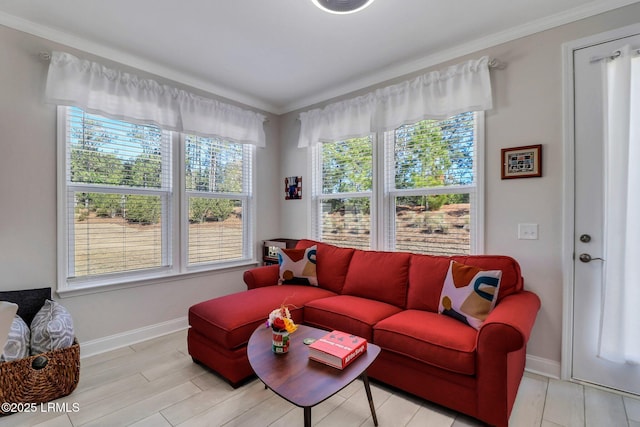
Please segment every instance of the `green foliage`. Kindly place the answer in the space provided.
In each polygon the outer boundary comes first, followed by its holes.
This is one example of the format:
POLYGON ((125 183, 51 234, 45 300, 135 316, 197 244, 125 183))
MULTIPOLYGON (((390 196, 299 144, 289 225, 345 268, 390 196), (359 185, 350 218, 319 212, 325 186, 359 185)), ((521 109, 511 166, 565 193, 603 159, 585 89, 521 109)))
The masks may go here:
MULTIPOLYGON (((241 144, 233 144, 220 140, 189 135, 186 139, 185 162, 185 182, 187 190, 205 193, 241 193, 243 189, 243 148, 241 144)), ((231 199, 200 197, 191 197, 189 208, 189 221, 200 223, 207 221, 223 221, 230 217, 236 205, 236 201, 231 199)))
POLYGON ((149 224, 155 224, 160 221, 161 211, 160 196, 131 195, 127 195, 125 204, 126 206, 124 214, 127 221, 146 225, 149 224))
POLYGON ((396 140, 394 153, 395 161, 395 183, 397 189, 428 188, 446 185, 448 180, 448 172, 451 167, 451 162, 448 142, 444 139, 442 130, 437 121, 425 120, 411 126, 404 126, 395 131, 396 140))
POLYGON ((190 135, 186 137, 185 164, 185 173, 186 189, 192 191, 235 193, 242 192, 243 172, 242 168, 243 156, 243 148, 241 144, 234 144, 215 139, 198 137, 190 135))
MULTIPOLYGON (((162 188, 162 153, 163 145, 162 134, 156 127, 120 123, 116 127, 108 120, 99 120, 80 112, 79 119, 72 122, 70 156, 70 173, 72 182, 120 187, 149 188, 162 188)), ((241 144, 233 144, 216 139, 187 136, 185 156, 186 186, 187 190, 207 192, 239 193, 243 191, 243 148, 241 144)), ((160 196, 133 195, 111 192, 76 193, 76 214, 79 221, 85 220, 91 213, 101 218, 121 216, 130 222, 141 224, 156 224, 161 218, 160 196)), ((233 214, 237 201, 230 199, 198 197, 192 197, 189 210, 189 220, 193 222, 223 221, 233 214)), ((360 174, 367 175, 366 170, 352 174, 353 185, 361 186, 360 174)), ((368 202, 356 202, 354 209, 369 210, 368 202)), ((371 168, 369 164, 366 188, 371 188, 371 168)), ((362 149, 371 153, 371 145, 367 149, 364 141, 362 149)))
POLYGON ((218 199, 194 197, 190 199, 189 214, 189 221, 192 222, 202 223, 209 220, 218 221, 223 221, 229 217, 233 212, 235 202, 230 199, 218 199))
MULTIPOLYGON (((70 156, 70 177, 72 182, 113 186, 149 187, 156 188, 161 187, 161 132, 154 127, 146 126, 132 125, 125 136, 115 128, 105 126, 102 122, 83 114, 81 119, 72 120, 70 156), (126 159, 118 152, 125 146, 131 147, 129 153, 141 152, 134 159, 126 159)), ((92 211, 99 217, 112 217, 125 214, 128 221, 146 224, 158 223, 160 216, 159 197, 139 196, 124 196, 120 193, 81 193, 76 195, 78 220, 83 221, 92 211), (122 210, 126 204, 126 215, 122 210)))
MULTIPOLYGON (((373 173, 373 146, 371 137, 363 137, 339 142, 322 144, 323 194, 336 194, 348 192, 372 191, 373 173)), ((370 198, 361 198, 347 199, 337 198, 328 200, 331 212, 343 212, 347 210, 364 214, 370 214, 370 198)))
POLYGON ((89 193, 89 197, 92 206, 98 217, 114 217, 117 215, 121 214, 122 196, 118 194, 94 193, 89 193))
POLYGON ((134 187, 155 188, 161 188, 162 184, 161 179, 161 160, 160 155, 152 154, 142 154, 137 156, 130 168, 129 177, 129 185, 134 187))
POLYGON ((124 165, 115 155, 103 153, 98 151, 83 149, 79 147, 73 147, 71 151, 71 181, 79 183, 102 184, 108 184, 117 185, 121 182, 124 172, 124 165))
POLYGON ((463 113, 442 121, 432 120, 423 120, 413 125, 409 125, 398 128, 395 132, 394 158, 395 162, 395 188, 400 189, 411 189, 441 187, 445 186, 471 184, 474 179, 473 161, 474 153, 474 118, 473 113, 463 113))
POLYGON ((323 194, 330 194, 352 192, 371 191, 373 175, 372 171, 373 165, 373 145, 370 137, 364 137, 333 143, 322 144, 323 194))

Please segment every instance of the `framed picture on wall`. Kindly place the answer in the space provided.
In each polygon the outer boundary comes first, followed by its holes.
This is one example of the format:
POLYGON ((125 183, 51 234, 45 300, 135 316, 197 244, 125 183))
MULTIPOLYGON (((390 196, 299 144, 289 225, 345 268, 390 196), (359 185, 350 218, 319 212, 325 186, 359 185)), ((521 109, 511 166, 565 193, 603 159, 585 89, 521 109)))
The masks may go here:
POLYGON ((501 149, 501 163, 502 167, 501 176, 502 179, 542 177, 542 144, 501 149))
POLYGON ((291 177, 285 177, 285 200, 302 199, 302 176, 293 176, 291 177))

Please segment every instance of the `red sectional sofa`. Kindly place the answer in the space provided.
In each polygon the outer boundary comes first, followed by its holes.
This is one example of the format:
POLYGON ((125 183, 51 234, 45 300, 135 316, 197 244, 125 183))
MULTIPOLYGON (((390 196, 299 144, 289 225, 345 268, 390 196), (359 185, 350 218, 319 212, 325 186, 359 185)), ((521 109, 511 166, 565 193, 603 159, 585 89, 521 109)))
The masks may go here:
POLYGON ((316 265, 318 286, 278 285, 279 269, 277 265, 254 268, 243 273, 248 290, 196 304, 189 309, 188 348, 193 360, 209 367, 236 386, 253 375, 246 353, 246 346, 251 333, 266 320, 269 313, 284 302, 288 305, 294 321, 329 330, 338 329, 364 337, 382 347, 382 352, 368 371, 369 377, 476 418, 491 425, 506 427, 524 370, 527 343, 541 302, 534 293, 524 290, 519 264, 510 257, 485 255, 444 257, 395 252, 366 251, 343 248, 309 240, 300 240, 297 247, 303 249, 317 244, 316 265), (464 264, 502 272, 497 304, 479 330, 438 312, 440 293, 452 259, 464 264))

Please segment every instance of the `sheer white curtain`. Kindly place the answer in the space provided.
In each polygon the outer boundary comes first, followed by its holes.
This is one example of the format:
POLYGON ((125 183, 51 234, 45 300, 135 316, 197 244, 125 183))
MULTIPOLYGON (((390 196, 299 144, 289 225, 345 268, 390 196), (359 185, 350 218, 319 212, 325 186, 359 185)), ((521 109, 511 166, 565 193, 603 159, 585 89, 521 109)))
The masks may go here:
POLYGON ((116 119, 146 123, 153 123, 166 129, 194 133, 209 137, 219 137, 242 143, 248 143, 260 146, 265 146, 265 136, 263 126, 265 116, 255 112, 230 105, 211 99, 200 97, 185 91, 128 73, 107 67, 99 63, 78 58, 66 52, 53 52, 47 78, 46 93, 46 101, 62 105, 71 105, 116 119))
POLYGON ((205 136, 215 136, 231 140, 240 143, 250 143, 261 147, 265 147, 265 135, 263 125, 265 117, 261 114, 215 100, 203 98, 198 96, 182 92, 179 101, 183 127, 182 131, 186 133, 193 133, 205 136))
POLYGON ((304 147, 311 146, 319 142, 330 142, 364 136, 372 133, 372 120, 375 103, 375 98, 373 93, 360 97, 328 105, 322 109, 316 109, 300 114, 301 127, 298 147, 304 147))
POLYGON ((374 132, 392 130, 404 124, 409 124, 425 119, 443 119, 462 112, 492 109, 492 99, 488 56, 449 67, 443 70, 426 73, 414 79, 380 89, 362 96, 331 104, 321 109, 316 109, 300 114, 301 128, 298 146, 303 147, 311 146, 319 142, 329 142, 364 136, 374 132))
POLYGON ((640 292, 640 94, 640 56, 628 46, 624 46, 618 57, 605 64, 605 178, 605 220, 604 281, 599 356, 615 362, 636 364, 640 363, 640 292))

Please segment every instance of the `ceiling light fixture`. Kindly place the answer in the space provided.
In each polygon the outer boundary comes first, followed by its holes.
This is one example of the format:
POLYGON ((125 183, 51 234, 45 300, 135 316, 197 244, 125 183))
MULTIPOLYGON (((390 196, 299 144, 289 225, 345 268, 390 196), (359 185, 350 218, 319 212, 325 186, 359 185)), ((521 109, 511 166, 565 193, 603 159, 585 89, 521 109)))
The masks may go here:
POLYGON ((321 9, 327 12, 335 14, 347 14, 357 12, 365 8, 371 4, 375 0, 311 0, 315 5, 321 9))

